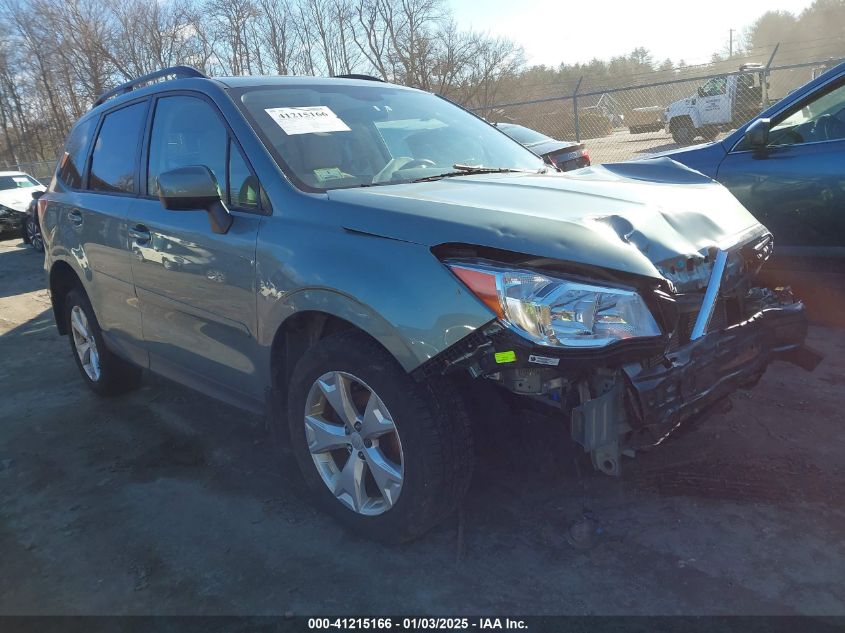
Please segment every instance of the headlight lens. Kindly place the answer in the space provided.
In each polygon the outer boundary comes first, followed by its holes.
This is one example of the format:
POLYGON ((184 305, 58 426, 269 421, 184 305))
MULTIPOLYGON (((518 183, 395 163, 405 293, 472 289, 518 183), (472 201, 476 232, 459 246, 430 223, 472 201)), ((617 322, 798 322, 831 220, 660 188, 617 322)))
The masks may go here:
POLYGON ((602 347, 616 341, 634 338, 659 336, 661 332, 651 313, 638 293, 630 290, 606 287, 547 276, 536 272, 473 264, 451 263, 449 267, 469 288, 503 320, 531 341, 543 345, 561 347, 602 347))

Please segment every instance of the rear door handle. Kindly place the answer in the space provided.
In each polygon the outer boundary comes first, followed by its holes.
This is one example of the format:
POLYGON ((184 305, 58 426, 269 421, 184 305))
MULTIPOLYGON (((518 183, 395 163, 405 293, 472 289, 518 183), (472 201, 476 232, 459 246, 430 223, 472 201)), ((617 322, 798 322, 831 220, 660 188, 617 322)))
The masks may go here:
POLYGON ((76 226, 80 226, 83 221, 83 217, 81 212, 78 208, 74 208, 69 211, 67 215, 68 219, 72 224, 76 226))
POLYGON ((148 228, 139 224, 129 229, 128 232, 129 237, 137 243, 141 245, 148 243, 151 238, 151 234, 148 228))

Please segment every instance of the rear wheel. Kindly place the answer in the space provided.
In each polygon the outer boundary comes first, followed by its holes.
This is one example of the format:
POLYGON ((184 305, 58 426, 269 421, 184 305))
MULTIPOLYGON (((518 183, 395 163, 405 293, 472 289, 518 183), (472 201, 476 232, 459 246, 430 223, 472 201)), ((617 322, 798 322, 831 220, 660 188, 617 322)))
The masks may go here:
POLYGON ((32 216, 28 216, 26 220, 24 230, 25 236, 24 241, 31 244, 37 252, 44 252, 44 245, 42 236, 37 221, 32 216))
POLYGON ((469 424, 462 401, 449 383, 416 383, 381 346, 361 332, 348 331, 317 342, 296 365, 289 384, 287 415, 292 450, 315 502, 348 527, 365 536, 386 542, 401 542, 421 535, 454 510, 466 492, 472 471, 473 453, 469 424))
POLYGON ((126 392, 138 386, 141 378, 141 369, 125 361, 110 351, 105 345, 100 328, 87 296, 81 289, 75 288, 68 293, 64 303, 66 324, 73 356, 84 380, 93 391, 100 395, 114 395, 126 392))
POLYGON ((686 120, 683 120, 676 123, 672 128, 672 137, 675 142, 680 145, 687 145, 691 144, 695 137, 696 133, 690 121, 686 120))

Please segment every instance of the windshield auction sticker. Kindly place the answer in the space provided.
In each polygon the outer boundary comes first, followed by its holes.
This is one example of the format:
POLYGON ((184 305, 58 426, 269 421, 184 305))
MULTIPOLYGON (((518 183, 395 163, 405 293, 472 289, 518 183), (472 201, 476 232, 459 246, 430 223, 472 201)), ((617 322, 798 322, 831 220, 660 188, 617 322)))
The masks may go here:
POLYGON ((350 131, 349 127, 327 106, 313 106, 309 107, 293 107, 269 108, 264 110, 279 126, 287 135, 328 132, 350 131))

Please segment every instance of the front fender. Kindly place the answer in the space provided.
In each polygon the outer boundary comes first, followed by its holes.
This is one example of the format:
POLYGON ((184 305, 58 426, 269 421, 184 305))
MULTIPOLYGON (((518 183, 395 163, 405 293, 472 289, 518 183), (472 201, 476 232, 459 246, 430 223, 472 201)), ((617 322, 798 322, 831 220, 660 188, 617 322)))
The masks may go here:
POLYGON ((374 338, 392 354, 406 371, 411 371, 493 319, 495 315, 466 289, 425 246, 388 238, 291 222, 280 226, 284 232, 271 225, 262 228, 262 237, 268 240, 258 245, 258 331, 261 348, 269 351, 277 331, 288 318, 304 311, 318 311, 348 321, 374 338), (286 245, 292 242, 300 246, 295 249, 286 245))
POLYGON ((297 314, 308 311, 324 313, 341 319, 350 323, 378 341, 409 371, 418 365, 416 353, 395 328, 373 309, 350 297, 334 289, 326 288, 304 288, 288 295, 273 304, 266 314, 267 323, 261 329, 262 336, 261 345, 266 348, 270 346, 278 329, 284 326, 286 320, 297 314))

